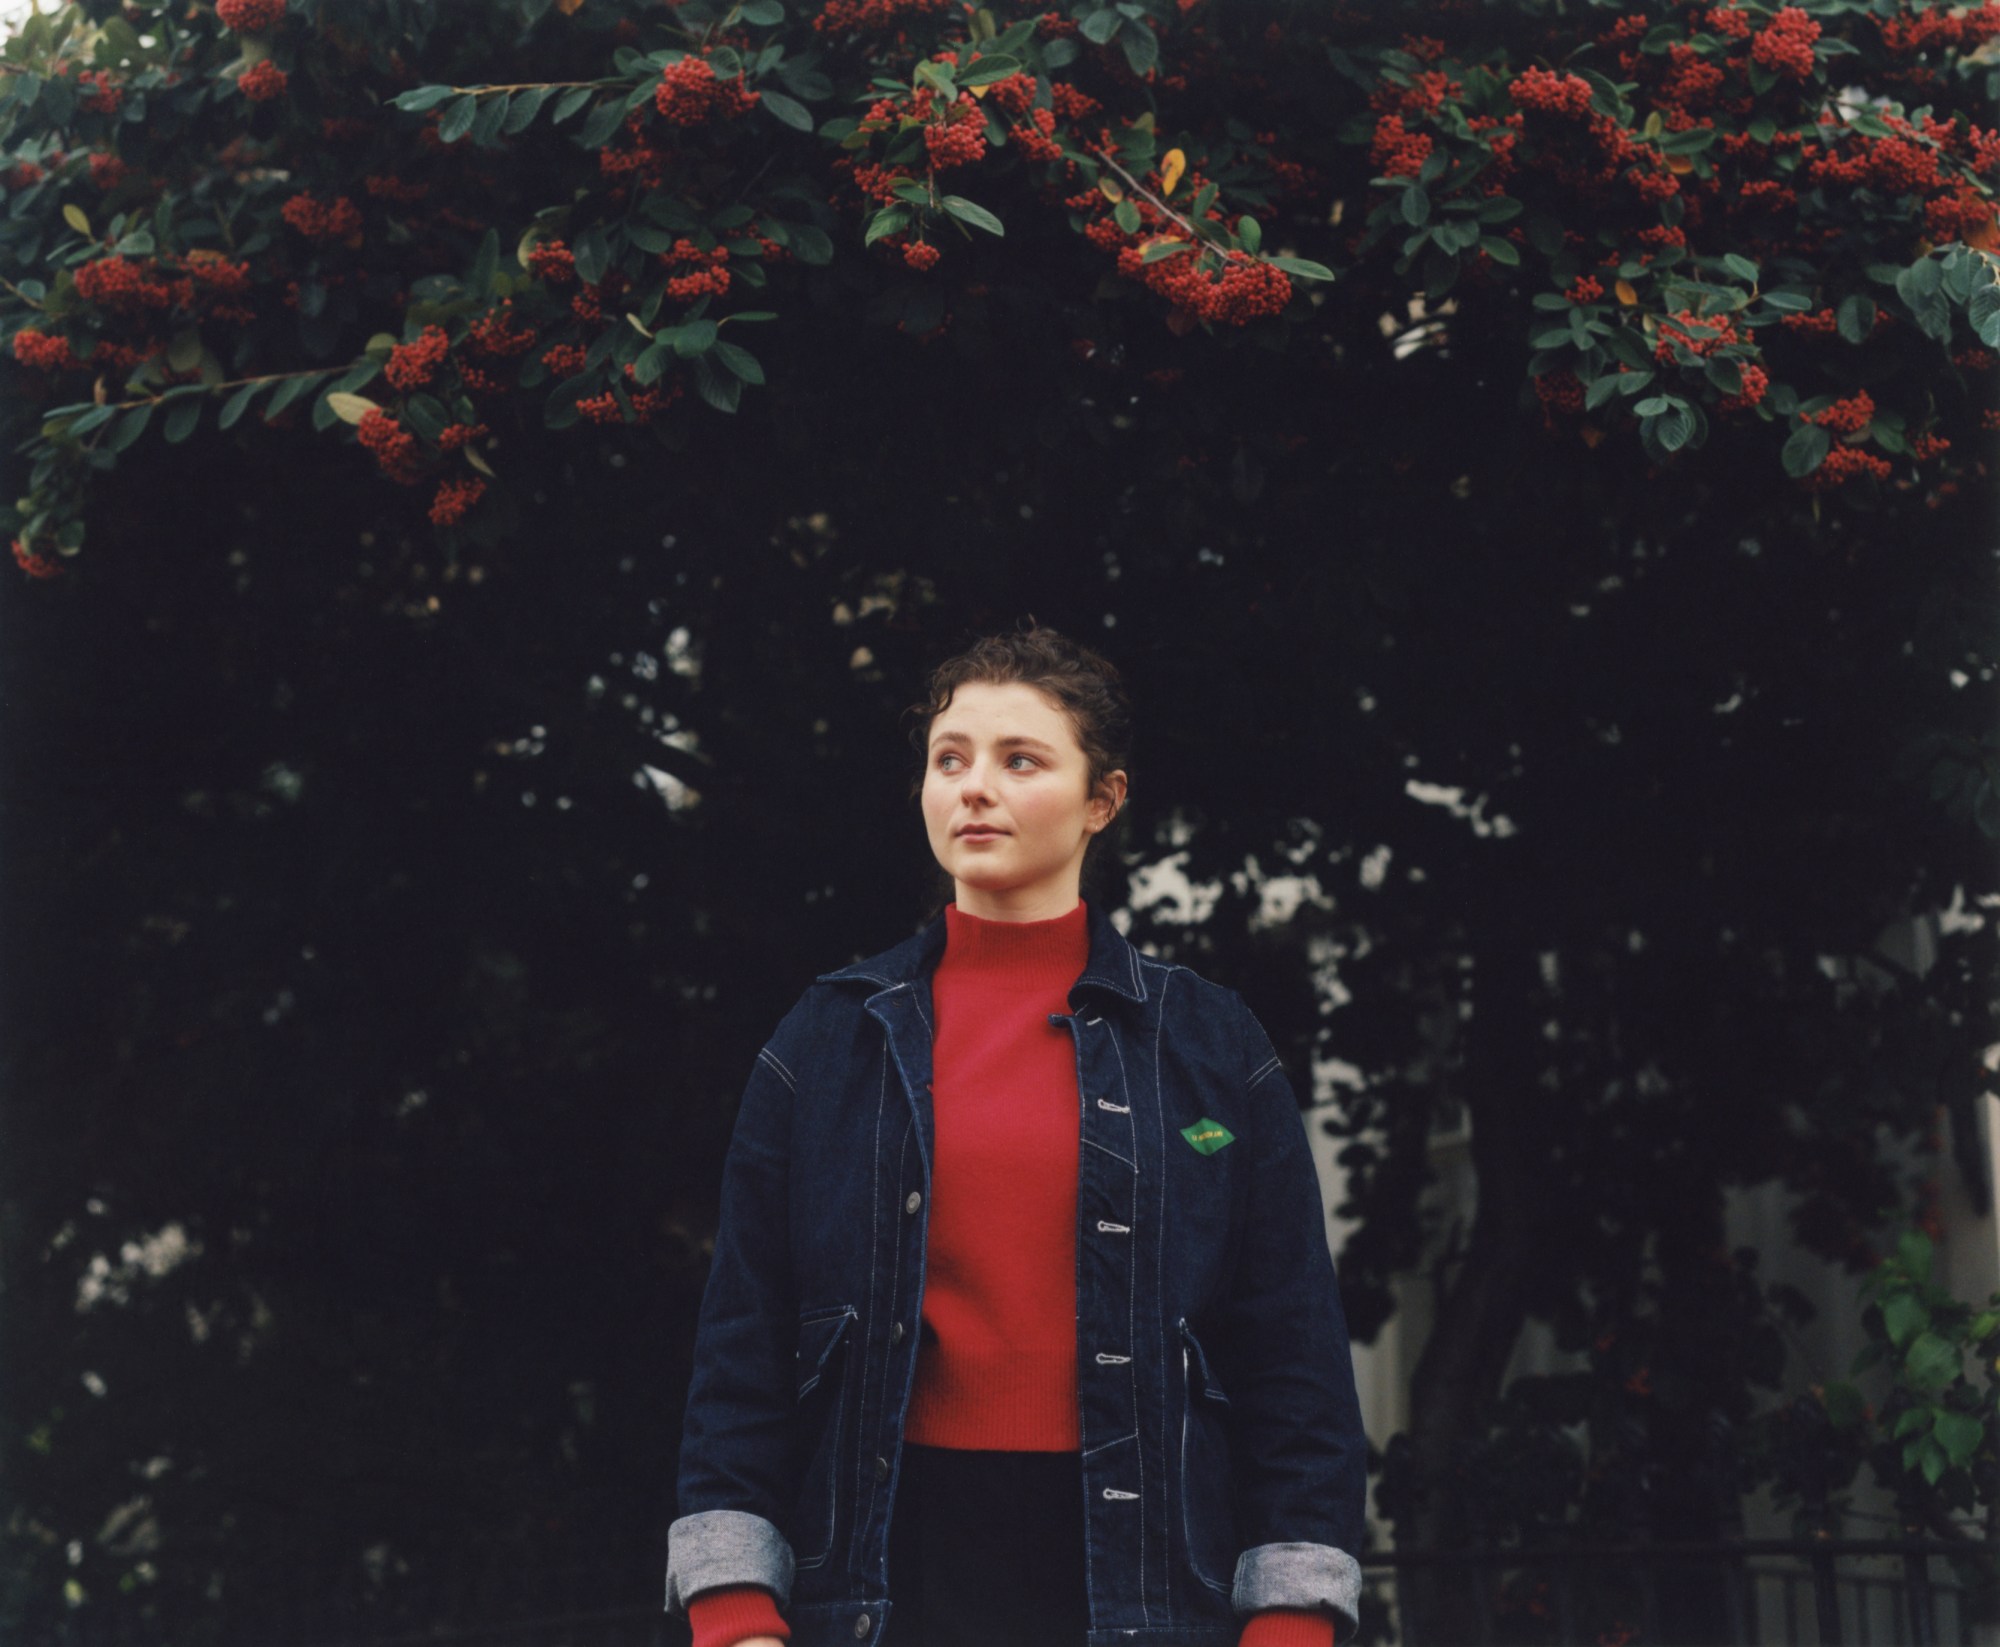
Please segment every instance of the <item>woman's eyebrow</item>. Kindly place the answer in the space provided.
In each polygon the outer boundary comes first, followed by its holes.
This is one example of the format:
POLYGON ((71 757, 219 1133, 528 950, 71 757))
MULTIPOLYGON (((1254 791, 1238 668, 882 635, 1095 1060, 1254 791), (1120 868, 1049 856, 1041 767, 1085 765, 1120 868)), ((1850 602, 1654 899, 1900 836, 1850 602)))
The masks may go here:
MULTIPOLYGON (((1053 746, 1041 740, 1023 735, 1009 735, 995 740, 996 745, 1001 747, 1024 746, 1055 754, 1053 746)), ((939 733, 932 740, 932 747, 947 741, 970 742, 966 734, 954 730, 939 733)))

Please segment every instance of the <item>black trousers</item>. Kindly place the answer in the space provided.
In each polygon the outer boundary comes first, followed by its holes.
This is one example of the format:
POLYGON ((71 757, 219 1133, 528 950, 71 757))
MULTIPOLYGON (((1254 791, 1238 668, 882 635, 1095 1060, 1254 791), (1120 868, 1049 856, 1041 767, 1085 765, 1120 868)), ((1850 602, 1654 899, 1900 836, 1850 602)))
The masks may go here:
POLYGON ((1085 1647, 1088 1625, 1082 1471, 1079 1453, 981 1450, 929 1447, 905 1441, 890 1534, 887 1582, 893 1607, 881 1647, 1085 1647))

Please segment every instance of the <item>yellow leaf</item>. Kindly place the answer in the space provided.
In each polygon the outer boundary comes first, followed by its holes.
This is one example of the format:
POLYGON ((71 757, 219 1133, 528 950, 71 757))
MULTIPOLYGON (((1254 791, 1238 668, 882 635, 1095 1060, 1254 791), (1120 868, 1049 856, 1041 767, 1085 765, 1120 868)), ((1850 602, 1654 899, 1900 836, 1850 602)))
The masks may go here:
POLYGON ((469 464, 478 472, 490 478, 497 479, 497 475, 487 462, 475 449, 468 445, 461 448, 469 464))
POLYGON ((1677 175, 1684 175, 1693 171, 1695 163, 1691 155, 1676 153, 1667 157, 1667 167, 1670 172, 1677 175))
POLYGON ((357 425, 371 412, 379 409, 376 403, 364 396, 345 392, 335 392, 327 397, 328 403, 337 416, 344 422, 357 425))
POLYGON ((65 221, 75 231, 88 237, 93 234, 88 218, 81 208, 73 204, 65 204, 62 209, 62 214, 65 221))
POLYGON ((573 15, 581 8, 584 0, 556 0, 557 8, 559 12, 566 16, 573 15))
POLYGON ((1633 285, 1627 280, 1621 279, 1615 282, 1614 290, 1620 303, 1627 306, 1636 305, 1639 301, 1637 292, 1633 285))
POLYGON ((1101 176, 1098 183, 1099 190, 1110 202, 1117 203, 1123 199, 1123 192, 1121 186, 1111 176, 1101 176))
POLYGON ((973 98, 982 100, 991 89, 991 83, 987 83, 964 88, 973 98))
POLYGON ((1168 151, 1162 160, 1160 169, 1164 194, 1170 197, 1184 173, 1186 165, 1186 158, 1181 148, 1175 148, 1168 151))
POLYGON ((398 340, 395 335, 387 332, 378 332, 368 339, 363 352, 368 355, 389 354, 398 346, 398 340))

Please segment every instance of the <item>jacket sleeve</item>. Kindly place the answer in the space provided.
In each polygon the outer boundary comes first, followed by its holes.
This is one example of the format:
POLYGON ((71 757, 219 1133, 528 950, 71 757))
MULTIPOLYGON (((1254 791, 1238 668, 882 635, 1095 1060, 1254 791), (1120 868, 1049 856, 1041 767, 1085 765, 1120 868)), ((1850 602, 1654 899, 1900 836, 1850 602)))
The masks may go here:
POLYGON ((1357 1629, 1367 1485, 1367 1446, 1353 1374, 1350 1345, 1326 1230, 1326 1208, 1303 1116, 1271 1040, 1240 994, 1230 991, 1239 1030, 1250 1187, 1243 1237, 1219 1320, 1217 1367, 1231 1398, 1230 1436, 1243 1548, 1234 1575, 1231 1606, 1240 1616, 1271 1608, 1334 1608, 1343 1641, 1357 1629))
POLYGON ((760 1050, 739 1106, 724 1162, 717 1234, 699 1312, 679 1461, 676 1519, 669 1525, 665 1611, 685 1618, 689 1597, 714 1586, 761 1584, 784 1606, 794 1577, 794 1553, 783 1529, 791 1512, 797 1340, 796 1291, 791 1262, 788 1176, 795 1065, 780 1052, 781 1034, 760 1050))

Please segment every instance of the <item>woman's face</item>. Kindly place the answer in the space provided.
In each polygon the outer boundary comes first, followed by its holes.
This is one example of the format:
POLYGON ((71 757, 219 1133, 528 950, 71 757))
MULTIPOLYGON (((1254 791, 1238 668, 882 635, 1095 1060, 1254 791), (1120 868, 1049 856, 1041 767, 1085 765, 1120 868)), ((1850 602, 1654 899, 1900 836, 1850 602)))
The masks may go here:
POLYGON ((1032 685, 1010 683, 969 683, 956 688, 950 705, 931 723, 922 801, 930 847, 940 864, 954 877, 960 909, 989 919, 1048 919, 1071 910, 1077 903, 1082 860, 1091 835, 1109 823, 1124 795, 1126 776, 1121 770, 1107 776, 1108 796, 1088 797, 1088 763, 1067 720, 1051 698, 1032 685))

